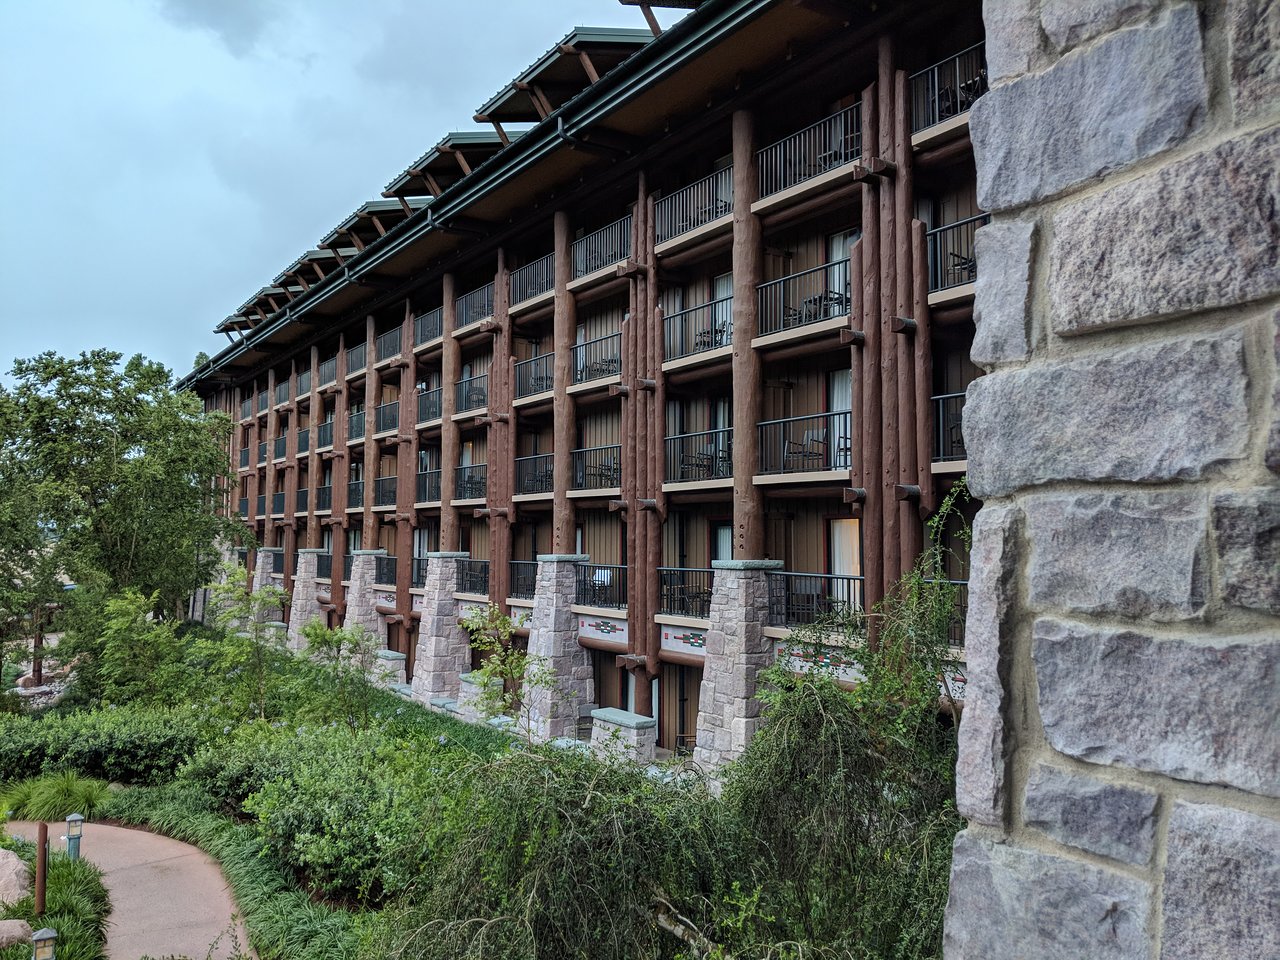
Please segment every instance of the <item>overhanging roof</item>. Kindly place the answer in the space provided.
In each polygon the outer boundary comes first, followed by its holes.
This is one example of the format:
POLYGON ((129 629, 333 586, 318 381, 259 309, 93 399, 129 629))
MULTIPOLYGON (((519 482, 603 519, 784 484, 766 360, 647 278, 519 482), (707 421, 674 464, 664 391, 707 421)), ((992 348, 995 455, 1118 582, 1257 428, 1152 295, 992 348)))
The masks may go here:
MULTIPOLYGON (((382 197, 435 197, 502 149, 506 144, 496 131, 452 131, 386 186, 382 197)), ((508 139, 518 138, 519 132, 508 133, 508 139)))

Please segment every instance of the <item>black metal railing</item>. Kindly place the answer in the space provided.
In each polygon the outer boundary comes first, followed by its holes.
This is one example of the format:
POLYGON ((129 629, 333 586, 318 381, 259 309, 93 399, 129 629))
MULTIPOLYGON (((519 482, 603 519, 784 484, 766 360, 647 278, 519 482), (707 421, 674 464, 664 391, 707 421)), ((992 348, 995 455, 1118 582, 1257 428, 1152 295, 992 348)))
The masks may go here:
POLYGON ((677 312, 664 317, 664 359, 673 360, 732 344, 732 295, 677 312))
POLYGON ((318 423, 316 430, 316 445, 317 449, 329 447, 333 446, 333 420, 318 423))
POLYGON ((706 568, 659 567, 658 571, 659 579, 659 612, 663 614, 683 616, 705 619, 709 618, 714 571, 706 568))
POLYGON ((443 314, 443 307, 436 308, 414 318, 414 342, 415 346, 421 345, 442 336, 443 314))
POLYGON ((554 289, 554 254, 552 253, 512 271, 510 278, 510 302, 515 305, 543 294, 554 289))
POLYGON ((575 384, 620 374, 621 370, 621 334, 619 331, 573 346, 573 380, 575 384))
POLYGON ((272 515, 281 515, 285 512, 286 500, 286 494, 282 491, 272 493, 272 515))
POLYGON ((732 477, 732 427, 667 437, 665 442, 666 480, 670 482, 711 480, 732 477))
POLYGON ((509 564, 509 570, 510 584, 508 592, 509 597, 519 599, 533 599, 536 591, 537 571, 537 562, 511 560, 509 564))
POLYGON ((274 392, 274 401, 275 405, 279 405, 287 403, 290 398, 290 386, 287 379, 276 384, 274 392))
POLYGON ((781 474, 833 470, 846 470, 852 468, 851 429, 851 414, 848 410, 829 413, 761 422, 759 426, 759 474, 781 474))
POLYGON ((486 496, 487 482, 487 464, 482 463, 455 467, 455 484, 454 499, 481 499, 486 496))
POLYGON ((456 382, 455 402, 457 411, 462 412, 486 407, 488 400, 487 373, 456 382))
POLYGON ((379 507, 395 506, 397 495, 397 476, 387 476, 374 478, 374 506, 379 507))
POLYGON ((363 438, 365 433, 365 412, 362 410, 348 414, 348 441, 363 438))
POLYGON ((571 247, 571 253, 574 279, 579 278, 626 259, 631 255, 632 243, 632 217, 628 215, 575 241, 571 247))
POLYGON ((247 518, 249 515, 249 497, 240 497, 238 503, 238 509, 239 515, 243 518, 247 518))
POLYGON ((495 289, 493 281, 456 299, 456 327, 460 329, 492 316, 494 312, 494 297, 495 289))
POLYGON ((260 517, 264 517, 266 514, 266 494, 259 494, 256 496, 255 509, 255 516, 260 517))
POLYGON ((417 392, 417 420, 419 424, 442 418, 442 388, 438 388, 417 392))
POLYGON ((310 369, 300 371, 297 375, 296 396, 301 397, 308 395, 311 390, 311 382, 312 378, 310 369))
POLYGON ((272 439, 272 455, 274 460, 284 459, 287 454, 287 436, 280 436, 272 439))
POLYGON ((244 447, 239 450, 239 466, 242 468, 247 468, 250 464, 250 451, 248 447, 244 447))
POLYGON ((308 511, 309 491, 308 487, 300 487, 296 490, 295 509, 295 513, 304 513, 308 511))
POLYGON ((351 579, 354 557, 351 553, 344 554, 343 563, 343 580, 348 581, 351 579))
POLYGON ((848 615, 862 609, 863 581, 862 576, 851 576, 777 571, 768 573, 768 619, 771 626, 803 626, 828 618, 848 615))
POLYGON ((952 579, 947 581, 954 588, 954 602, 951 617, 947 626, 947 634, 949 645, 956 647, 964 647, 965 623, 967 616, 968 592, 968 580, 962 580, 952 579))
POLYGON ((398 327, 378 335, 375 341, 375 352, 376 362, 381 362, 400 355, 401 351, 402 333, 398 327))
POLYGON ((936 396, 932 398, 934 405, 935 433, 933 456, 933 462, 942 462, 962 460, 967 458, 962 429, 962 418, 965 396, 964 392, 936 396))
POLYGON ((382 432, 396 430, 399 425, 399 404, 397 400, 379 405, 375 409, 376 432, 382 432))
POLYGON ((275 550, 270 553, 271 559, 271 573, 279 575, 283 575, 285 571, 285 556, 283 550, 275 550))
POLYGON ((326 553, 316 555, 316 575, 317 579, 331 579, 332 574, 333 560, 332 554, 326 553))
POLYGON ((326 484, 316 488, 316 498, 315 509, 318 511, 328 511, 332 509, 332 485, 326 484))
POLYGON ((553 388, 554 380, 553 368, 554 364, 554 354, 549 353, 518 362, 514 365, 515 377, 515 397, 520 398, 548 391, 553 388))
POLYGON ((458 592, 487 596, 489 591, 489 560, 457 559, 455 587, 458 592))
POLYGON ((853 162, 861 155, 861 104, 857 103, 759 150, 757 156, 760 198, 766 197, 853 162))
POLYGON ((348 495, 347 504, 348 508, 364 507, 364 484, 363 480, 348 481, 348 495))
POLYGON ((581 448, 572 451, 573 489, 606 489, 619 487, 621 483, 621 445, 581 448))
POLYGON ((768 334, 848 315, 851 303, 849 284, 849 262, 846 258, 792 275, 758 285, 759 307, 759 333, 768 334))
POLYGON ((257 461, 258 465, 264 465, 267 461, 268 442, 264 440, 258 443, 258 456, 257 461))
POLYGON ((320 386, 325 386, 336 382, 337 378, 337 356, 324 360, 319 366, 318 373, 318 381, 320 386))
POLYGON ((240 417, 242 420, 251 419, 253 412, 252 397, 241 400, 240 417))
POLYGON ((396 571, 397 557, 379 555, 374 558, 375 562, 374 583, 380 585, 389 585, 394 586, 396 582, 396 571))
POLYGON ((580 564, 577 571, 575 602, 580 604, 601 607, 625 609, 627 605, 627 567, 622 565, 580 564))
POLYGON ((515 458, 515 492, 519 494, 537 494, 554 492, 554 479, 553 472, 554 458, 553 454, 541 454, 515 458))
POLYGON ((300 454, 308 453, 310 449, 310 432, 309 428, 300 428, 297 432, 297 452, 300 454))
POLYGON ((915 133, 968 111, 976 100, 988 90, 984 43, 980 43, 911 76, 909 80, 911 104, 911 131, 915 133))
POLYGON ((412 562, 411 575, 411 587, 420 589, 425 586, 429 560, 427 558, 415 557, 412 562))
POLYGON ((418 472, 416 476, 416 502, 422 503, 431 502, 437 502, 441 500, 441 470, 436 469, 418 472))
POLYGON ((269 396, 267 391, 264 389, 257 394, 257 413, 263 413, 268 409, 269 403, 269 396))
POLYGON ((366 367, 366 351, 367 343, 361 342, 347 349, 346 355, 347 367, 347 374, 350 375, 358 372, 362 370, 366 367))
POLYGON ((696 229, 733 212, 733 167, 723 168, 656 201, 654 210, 656 242, 660 243, 696 229))
POLYGON ((926 235, 929 257, 929 292, 941 290, 975 281, 978 267, 974 242, 977 229, 990 220, 989 214, 981 214, 930 230, 926 235))

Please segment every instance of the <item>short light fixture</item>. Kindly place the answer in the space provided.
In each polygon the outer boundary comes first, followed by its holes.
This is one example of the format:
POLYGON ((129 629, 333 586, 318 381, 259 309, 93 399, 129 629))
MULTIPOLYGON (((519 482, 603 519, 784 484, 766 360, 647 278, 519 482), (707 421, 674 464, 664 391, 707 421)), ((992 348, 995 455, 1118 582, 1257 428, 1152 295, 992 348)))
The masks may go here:
POLYGON ((44 928, 33 933, 33 960, 55 960, 55 943, 57 936, 56 931, 50 928, 44 928))
POLYGON ((68 847, 68 855, 70 860, 78 860, 80 845, 83 829, 84 817, 78 813, 72 813, 66 817, 66 835, 68 847))

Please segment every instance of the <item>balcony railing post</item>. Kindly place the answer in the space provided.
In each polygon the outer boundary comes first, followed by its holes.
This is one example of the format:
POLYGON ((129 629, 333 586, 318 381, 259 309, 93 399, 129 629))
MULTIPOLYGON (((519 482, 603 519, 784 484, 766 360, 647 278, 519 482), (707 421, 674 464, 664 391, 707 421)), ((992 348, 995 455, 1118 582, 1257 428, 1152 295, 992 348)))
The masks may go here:
POLYGON ((852 294, 849 288, 849 261, 845 258, 789 276, 758 285, 759 307, 759 330, 762 335, 849 315, 852 294))
POLYGON ((978 267, 974 241, 977 229, 990 220, 989 215, 984 213, 930 230, 926 235, 930 262, 929 267, 930 293, 976 281, 978 267))
POLYGON ((571 451, 573 476, 572 489, 606 489, 619 487, 621 483, 621 445, 614 445, 590 448, 582 448, 571 451))
POLYGON ((621 370, 621 332, 600 337, 574 346, 573 351, 573 382, 577 384, 620 374, 621 370))
POLYGON ((629 215, 573 242, 571 248, 573 275, 576 279, 623 260, 631 255, 631 233, 632 217, 629 215))

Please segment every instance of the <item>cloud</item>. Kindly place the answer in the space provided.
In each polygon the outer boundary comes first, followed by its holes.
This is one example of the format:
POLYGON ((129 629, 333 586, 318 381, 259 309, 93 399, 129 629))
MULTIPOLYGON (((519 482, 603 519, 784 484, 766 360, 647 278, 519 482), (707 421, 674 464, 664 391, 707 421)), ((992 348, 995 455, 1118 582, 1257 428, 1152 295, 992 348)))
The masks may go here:
POLYGON ((280 16, 282 4, 277 0, 160 0, 160 10, 163 17, 178 27, 204 29, 213 33, 235 57, 244 57, 251 53, 268 26, 280 16))

